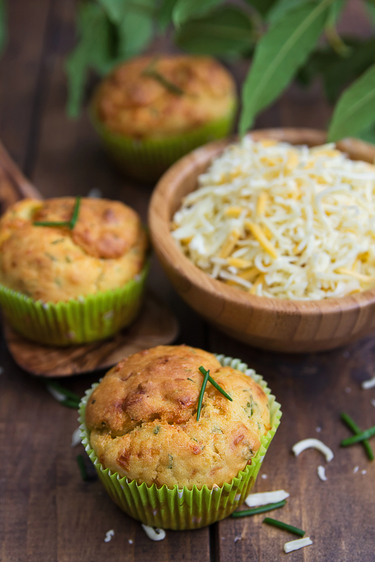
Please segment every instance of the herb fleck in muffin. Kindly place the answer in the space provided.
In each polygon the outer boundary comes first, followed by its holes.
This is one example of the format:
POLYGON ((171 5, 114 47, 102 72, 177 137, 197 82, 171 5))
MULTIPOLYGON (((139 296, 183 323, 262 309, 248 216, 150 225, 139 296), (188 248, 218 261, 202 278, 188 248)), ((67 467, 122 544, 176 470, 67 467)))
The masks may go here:
POLYGON ((133 305, 130 296, 131 283, 136 287, 144 274, 147 237, 137 213, 122 203, 108 200, 84 198, 80 200, 68 197, 42 201, 27 199, 15 204, 4 215, 0 221, 0 301, 10 323, 25 336, 40 342, 61 345, 89 341, 110 335, 134 318, 140 302, 140 289, 135 289, 133 305), (75 225, 70 222, 76 210, 75 225))
POLYGON ((260 385, 243 373, 230 367, 223 367, 212 354, 185 346, 161 346, 130 356, 111 369, 90 396, 86 409, 86 422, 90 437, 90 443, 103 467, 140 484, 184 488, 220 487, 228 483, 249 465, 261 444, 261 439, 271 428, 270 414, 268 397, 260 385), (203 377, 199 369, 200 365, 209 370, 216 383, 230 395, 233 401, 227 399, 209 383, 205 390, 200 418, 197 422, 197 405, 203 377))
POLYGON ((94 95, 92 102, 92 117, 105 145, 114 158, 127 172, 141 178, 154 179, 177 159, 194 148, 211 140, 226 136, 232 125, 236 108, 236 94, 234 82, 230 74, 215 60, 209 57, 187 56, 171 56, 163 55, 159 57, 137 57, 120 65, 101 82, 94 95))

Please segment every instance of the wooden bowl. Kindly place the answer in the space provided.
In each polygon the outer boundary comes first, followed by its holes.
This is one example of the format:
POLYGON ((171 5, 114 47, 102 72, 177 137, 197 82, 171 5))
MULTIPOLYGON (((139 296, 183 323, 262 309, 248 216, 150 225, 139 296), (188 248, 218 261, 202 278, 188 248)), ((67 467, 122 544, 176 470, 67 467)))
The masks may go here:
MULTIPOLYGON (((205 171, 212 159, 221 153, 231 140, 225 140, 208 144, 194 151, 180 160, 167 171, 156 186, 149 208, 149 223, 154 249, 174 287, 181 297, 198 313, 215 326, 231 336, 248 344, 266 349, 291 353, 324 351, 344 345, 375 331, 375 289, 343 297, 309 301, 298 301, 254 296, 212 278, 194 265, 179 249, 170 233, 170 223, 183 198, 197 187, 197 176, 205 171)), ((255 140, 270 138, 295 144, 320 145, 326 143, 326 134, 322 131, 307 129, 266 129, 252 132, 250 136, 255 140)), ((345 152, 353 159, 360 159, 373 163, 375 158, 375 147, 359 140, 346 139, 336 144, 338 148, 345 152)))

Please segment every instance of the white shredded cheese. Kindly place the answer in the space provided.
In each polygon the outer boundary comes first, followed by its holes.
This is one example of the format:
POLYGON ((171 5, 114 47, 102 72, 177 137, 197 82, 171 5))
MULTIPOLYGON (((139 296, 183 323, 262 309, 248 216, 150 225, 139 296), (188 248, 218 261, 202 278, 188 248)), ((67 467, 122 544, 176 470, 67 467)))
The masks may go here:
POLYGON ((298 550, 302 548, 313 544, 312 540, 308 537, 304 537, 304 538, 299 539, 288 542, 284 544, 284 551, 285 553, 289 553, 293 551, 298 550))
POLYGON ((374 387, 375 387, 375 377, 372 377, 374 378, 364 381, 363 381, 361 385, 363 389, 368 389, 374 387))
POLYGON ((375 286, 375 167, 365 162, 350 160, 332 144, 311 148, 268 140, 257 142, 246 136, 240 143, 230 145, 198 179, 198 189, 187 195, 173 218, 172 234, 177 244, 190 260, 209 275, 256 295, 289 299, 315 300, 346 295, 375 286))
POLYGON ((323 481, 327 481, 327 478, 325 472, 325 467, 324 467, 321 465, 317 467, 317 473, 319 478, 323 481))
POLYGON ((105 539, 104 537, 104 542, 108 543, 109 542, 110 542, 115 533, 113 529, 111 530, 109 530, 106 534, 105 539))
POLYGON ((49 385, 47 385, 47 389, 50 394, 59 402, 65 401, 66 400, 66 396, 49 385))
POLYGON ((78 428, 73 432, 72 436, 71 447, 76 447, 81 441, 81 432, 80 428, 78 428))
POLYGON ((373 399, 370 401, 373 406, 375 407, 375 399, 373 399))
POLYGON ((164 539, 166 535, 166 534, 164 529, 156 528, 142 524, 142 527, 148 537, 149 538, 154 541, 159 541, 164 539))
POLYGON ((355 466, 353 470, 353 473, 357 473, 359 469, 359 466, 355 466))
POLYGON ((245 503, 250 507, 254 507, 259 506, 266 505, 270 503, 275 503, 283 500, 289 497, 290 494, 281 489, 276 491, 268 492, 251 494, 245 499, 245 503))
POLYGON ((314 448, 318 450, 325 455, 327 462, 330 462, 334 457, 332 450, 328 447, 320 440, 313 438, 309 438, 311 439, 306 439, 302 440, 294 445, 292 449, 296 457, 300 454, 300 453, 309 448, 314 448))

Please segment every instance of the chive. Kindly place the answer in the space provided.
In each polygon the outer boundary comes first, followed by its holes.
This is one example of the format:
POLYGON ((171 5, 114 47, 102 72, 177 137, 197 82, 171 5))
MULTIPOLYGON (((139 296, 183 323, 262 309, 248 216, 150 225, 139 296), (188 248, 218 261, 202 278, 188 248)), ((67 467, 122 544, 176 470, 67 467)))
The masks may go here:
POLYGON ((53 381, 48 381, 47 385, 50 386, 62 394, 63 394, 68 398, 69 398, 73 401, 80 403, 81 400, 79 396, 64 387, 53 381))
POLYGON ((364 441, 375 435, 375 426, 373 426, 358 434, 344 440, 339 444, 344 447, 363 441, 364 441))
MULTIPOLYGON (((354 434, 358 435, 362 433, 362 432, 351 417, 345 413, 343 411, 340 415, 341 419, 354 434)), ((373 451, 370 444, 366 439, 362 443, 363 446, 369 459, 370 460, 374 460, 374 456, 373 451)))
POLYGON ((236 511, 230 516, 236 518, 242 517, 249 516, 269 511, 283 507, 286 503, 286 500, 282 500, 282 501, 261 506, 250 509, 240 511, 236 511))
POLYGON ((157 57, 155 57, 146 68, 142 73, 143 76, 149 77, 157 81, 168 90, 172 93, 179 96, 184 95, 184 91, 180 87, 173 83, 168 80, 168 79, 155 69, 155 65, 157 64, 157 57))
POLYGON ((189 381, 194 383, 195 381, 193 379, 189 378, 186 379, 189 380, 189 381))
POLYGON ((81 197, 79 196, 76 198, 71 219, 68 221, 37 221, 33 222, 33 226, 54 227, 67 227, 71 230, 73 229, 77 221, 80 207, 81 197))
POLYGON ((207 383, 209 375, 209 369, 207 372, 203 367, 199 367, 200 372, 204 375, 204 379, 201 388, 198 400, 197 417, 197 421, 199 421, 202 405, 203 397, 207 383))
POLYGON ((293 533, 297 535, 302 537, 305 535, 305 531, 277 520, 268 517, 263 520, 263 523, 267 523, 268 524, 293 533))
POLYGON ((208 379, 211 384, 222 394, 228 399, 228 400, 233 401, 229 394, 226 393, 219 384, 215 382, 213 378, 210 376, 209 371, 207 371, 203 368, 205 367, 200 366, 199 368, 200 372, 205 376, 207 372, 208 374, 208 379))
POLYGON ((80 404, 79 402, 74 401, 70 399, 67 399, 62 401, 59 403, 67 407, 74 409, 78 409, 80 404))
POLYGON ((78 455, 76 458, 79 468, 83 482, 88 480, 88 476, 84 460, 82 455, 78 455))

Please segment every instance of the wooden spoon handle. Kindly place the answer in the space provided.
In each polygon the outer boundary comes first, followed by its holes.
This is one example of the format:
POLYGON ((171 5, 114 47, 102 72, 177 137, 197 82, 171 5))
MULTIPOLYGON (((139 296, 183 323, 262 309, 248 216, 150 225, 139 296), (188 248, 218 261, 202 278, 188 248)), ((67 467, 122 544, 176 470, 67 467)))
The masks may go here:
POLYGON ((41 195, 38 191, 25 177, 11 158, 2 143, 0 141, 0 199, 1 211, 2 213, 11 205, 24 198, 42 199, 41 195))

